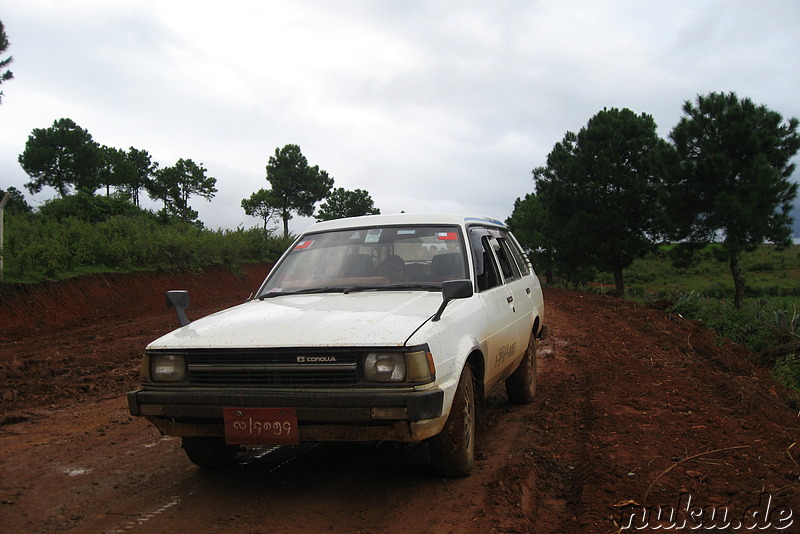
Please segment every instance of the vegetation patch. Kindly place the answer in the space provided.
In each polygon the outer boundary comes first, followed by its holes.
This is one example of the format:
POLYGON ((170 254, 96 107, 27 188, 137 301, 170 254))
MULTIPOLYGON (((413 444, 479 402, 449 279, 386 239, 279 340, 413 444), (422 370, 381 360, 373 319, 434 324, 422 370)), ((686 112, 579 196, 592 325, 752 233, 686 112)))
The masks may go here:
POLYGON ((73 197, 50 201, 45 209, 35 213, 17 213, 5 219, 4 282, 36 282, 49 279, 58 279, 91 272, 123 272, 139 270, 196 270, 215 265, 234 266, 245 263, 275 261, 288 246, 291 238, 276 237, 263 229, 210 230, 175 219, 165 219, 154 213, 127 205, 122 214, 102 213, 108 201, 103 197, 85 197, 85 210, 73 210, 77 203, 73 197), (62 203, 70 203, 70 210, 63 209, 62 203))

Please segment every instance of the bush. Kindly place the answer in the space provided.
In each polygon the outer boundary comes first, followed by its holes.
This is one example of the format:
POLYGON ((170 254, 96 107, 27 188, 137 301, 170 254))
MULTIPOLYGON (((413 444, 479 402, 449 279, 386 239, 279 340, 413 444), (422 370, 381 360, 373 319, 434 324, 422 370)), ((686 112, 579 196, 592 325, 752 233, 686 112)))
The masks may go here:
POLYGON ((771 261, 765 260, 766 261, 761 261, 754 263, 748 267, 748 271, 763 271, 770 272, 775 270, 775 266, 771 261))
POLYGON ((684 317, 700 321, 722 337, 745 346, 754 351, 762 351, 773 345, 776 340, 776 334, 770 318, 776 311, 768 308, 763 301, 748 301, 742 309, 736 310, 730 300, 722 300, 718 298, 709 298, 692 291, 679 296, 671 308, 671 312, 680 314, 684 317))
POLYGON ((124 195, 116 194, 109 196, 97 196, 84 192, 80 192, 61 198, 57 198, 46 201, 38 210, 38 214, 46 218, 59 220, 73 218, 92 223, 105 221, 114 216, 122 215, 131 216, 153 216, 151 213, 136 206, 126 199, 124 195))
POLYGON ((694 291, 688 291, 679 295, 670 309, 671 312, 676 313, 684 317, 692 319, 699 319, 704 306, 704 301, 702 297, 694 291))
POLYGON ((772 366, 773 377, 785 386, 800 393, 800 358, 797 353, 800 348, 800 314, 795 306, 791 306, 779 300, 763 301, 750 301, 740 310, 735 310, 730 302, 706 297, 694 292, 686 292, 678 297, 670 310, 687 318, 699 320, 721 336, 741 344, 756 352, 759 360, 772 366))
POLYGON ((788 355, 776 362, 772 373, 774 378, 780 383, 786 387, 794 390, 800 392, 800 356, 794 353, 788 355))
POLYGON ((176 222, 163 224, 149 212, 110 215, 99 221, 81 219, 59 211, 57 215, 24 214, 7 217, 5 226, 6 242, 4 257, 6 280, 30 281, 67 276, 74 272, 87 270, 178 269, 198 270, 211 265, 234 266, 241 263, 275 261, 291 242, 287 239, 276 238, 259 228, 209 231, 192 224, 176 222))

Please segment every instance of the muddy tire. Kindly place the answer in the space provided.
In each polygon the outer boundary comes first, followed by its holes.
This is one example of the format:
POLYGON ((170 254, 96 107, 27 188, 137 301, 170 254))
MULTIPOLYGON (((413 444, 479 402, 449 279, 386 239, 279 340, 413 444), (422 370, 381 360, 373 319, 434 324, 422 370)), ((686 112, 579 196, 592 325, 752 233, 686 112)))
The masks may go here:
POLYGON ((198 466, 205 469, 218 469, 226 467, 232 464, 240 447, 237 445, 230 445, 225 442, 224 438, 216 437, 182 437, 182 447, 191 461, 198 466))
POLYGON ((537 383, 537 366, 536 362, 537 342, 536 336, 532 334, 526 352, 519 366, 505 382, 507 394, 511 403, 518 404, 528 404, 532 402, 535 396, 537 383))
POLYGON ((474 462, 474 456, 476 425, 476 407, 474 378, 470 366, 466 365, 462 372, 448 419, 441 433, 429 439, 429 448, 433 469, 437 474, 447 477, 462 477, 470 475, 474 462))

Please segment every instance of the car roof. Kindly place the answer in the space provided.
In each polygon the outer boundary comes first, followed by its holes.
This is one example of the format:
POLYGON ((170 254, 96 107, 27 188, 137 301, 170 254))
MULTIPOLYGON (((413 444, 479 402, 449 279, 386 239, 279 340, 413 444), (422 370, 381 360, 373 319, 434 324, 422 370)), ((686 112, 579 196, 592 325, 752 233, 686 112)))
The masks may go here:
POLYGON ((307 228, 304 233, 308 233, 331 230, 366 227, 404 225, 419 225, 423 224, 468 226, 473 224, 506 228, 505 224, 498 220, 486 217, 466 216, 455 214, 429 213, 401 213, 399 214, 386 214, 338 219, 316 223, 307 228))

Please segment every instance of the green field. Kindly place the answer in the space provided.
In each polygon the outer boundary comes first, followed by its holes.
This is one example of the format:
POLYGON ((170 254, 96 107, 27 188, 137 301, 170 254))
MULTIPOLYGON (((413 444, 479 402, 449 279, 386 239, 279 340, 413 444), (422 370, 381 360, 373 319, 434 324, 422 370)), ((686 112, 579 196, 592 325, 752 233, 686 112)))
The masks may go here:
MULTIPOLYGON (((657 295, 662 298, 669 298, 691 290, 709 297, 733 298, 733 282, 727 260, 718 246, 710 245, 698 254, 696 263, 686 267, 675 267, 670 260, 669 247, 665 246, 658 251, 636 261, 624 273, 626 287, 632 295, 657 295)), ((746 297, 753 298, 789 297, 788 301, 800 302, 800 244, 781 250, 771 245, 762 245, 756 251, 744 254, 739 264, 747 282, 746 297)), ((610 273, 604 273, 595 280, 601 284, 613 285, 613 279, 610 273)))

